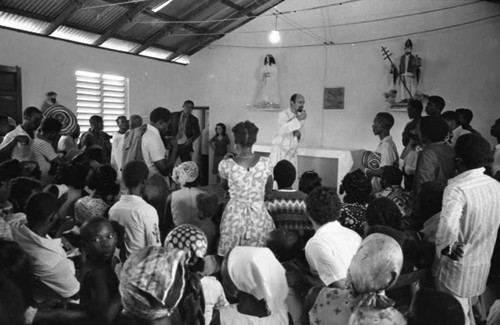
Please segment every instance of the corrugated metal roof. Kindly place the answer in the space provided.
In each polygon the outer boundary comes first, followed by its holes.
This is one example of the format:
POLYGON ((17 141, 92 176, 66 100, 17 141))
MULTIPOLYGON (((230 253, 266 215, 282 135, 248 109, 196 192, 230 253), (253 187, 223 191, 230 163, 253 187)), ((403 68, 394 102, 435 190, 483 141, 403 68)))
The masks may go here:
POLYGON ((76 29, 65 26, 60 26, 49 36, 58 38, 72 41, 85 44, 92 44, 99 38, 99 34, 96 34, 76 29))
POLYGON ((121 51, 125 52, 129 52, 133 49, 140 45, 139 43, 130 42, 122 40, 115 38, 110 38, 107 40, 102 44, 99 46, 101 47, 109 49, 121 51))
POLYGON ((69 0, 4 0, 3 5, 26 12, 34 14, 43 16, 49 18, 54 18, 61 12, 62 8, 69 0))
POLYGON ((166 59, 172 52, 157 48, 153 47, 151 47, 141 52, 140 55, 160 59, 166 59))
POLYGON ((93 30, 101 32, 105 32, 108 27, 121 16, 127 12, 126 7, 121 6, 117 6, 95 7, 98 6, 107 5, 107 3, 102 1, 92 0, 91 1, 85 2, 84 6, 78 10, 68 19, 68 23, 73 24, 79 26, 92 26, 93 30))
POLYGON ((119 35, 121 35, 128 38, 142 40, 146 39, 152 35, 157 31, 162 28, 165 24, 161 22, 161 20, 150 17, 144 14, 139 14, 132 23, 126 26, 119 31, 119 35))
POLYGON ((0 26, 4 26, 10 28, 26 31, 34 33, 43 33, 45 29, 50 23, 13 14, 0 11, 0 26))

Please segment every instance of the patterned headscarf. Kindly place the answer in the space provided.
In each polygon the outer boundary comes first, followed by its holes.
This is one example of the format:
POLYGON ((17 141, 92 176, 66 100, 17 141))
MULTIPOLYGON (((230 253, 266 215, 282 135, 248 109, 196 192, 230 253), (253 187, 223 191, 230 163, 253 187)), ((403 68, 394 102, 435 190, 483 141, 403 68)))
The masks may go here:
POLYGON ((207 238, 203 231, 199 228, 193 225, 185 224, 176 227, 168 234, 164 242, 164 246, 167 250, 171 250, 175 248, 187 251, 191 256, 195 256, 200 258, 204 258, 207 252, 208 243, 207 238))
POLYGON ((150 246, 141 249, 132 254, 129 259, 125 263, 121 273, 121 280, 119 288, 122 299, 122 303, 126 311, 139 318, 152 320, 170 316, 173 311, 180 301, 182 297, 185 285, 183 265, 186 253, 185 251, 175 249, 169 250, 160 247, 150 246))
POLYGON ((183 186, 187 183, 195 181, 198 177, 198 167, 196 163, 192 161, 187 161, 182 163, 173 169, 172 176, 173 180, 177 183, 183 186))
POLYGON ((356 308, 365 307, 369 307, 377 309, 384 309, 393 306, 394 302, 386 296, 384 290, 389 288, 399 276, 403 262, 403 255, 401 247, 395 239, 383 234, 376 233, 370 235, 363 240, 348 269, 347 284, 354 298, 353 306, 356 308))
POLYGON ((258 300, 265 299, 269 310, 273 313, 277 312, 284 308, 285 300, 288 294, 288 286, 285 274, 285 270, 276 258, 270 249, 262 247, 244 247, 240 246, 234 248, 230 253, 228 257, 228 272, 231 279, 237 289, 253 296, 258 300))

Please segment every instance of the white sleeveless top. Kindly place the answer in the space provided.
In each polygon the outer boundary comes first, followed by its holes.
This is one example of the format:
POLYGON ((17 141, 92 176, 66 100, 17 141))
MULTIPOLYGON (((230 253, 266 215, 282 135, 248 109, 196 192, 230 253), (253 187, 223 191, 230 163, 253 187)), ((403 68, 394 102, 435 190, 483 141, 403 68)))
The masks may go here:
POLYGON ((278 312, 271 315, 267 317, 258 317, 239 313, 237 309, 237 304, 233 304, 222 308, 219 310, 220 314, 220 321, 221 325, 255 325, 288 325, 289 323, 286 307, 285 307, 278 312))

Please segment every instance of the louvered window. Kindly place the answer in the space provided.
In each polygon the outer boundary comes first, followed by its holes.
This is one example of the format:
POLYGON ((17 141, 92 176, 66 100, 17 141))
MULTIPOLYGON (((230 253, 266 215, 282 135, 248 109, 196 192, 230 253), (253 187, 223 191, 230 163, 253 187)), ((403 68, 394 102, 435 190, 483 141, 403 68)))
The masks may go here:
POLYGON ((89 120, 92 115, 99 115, 103 117, 104 123, 104 131, 111 135, 117 131, 116 118, 122 115, 128 116, 128 79, 124 77, 120 76, 81 71, 76 71, 77 113, 77 117, 82 133, 87 131, 90 126, 89 120))

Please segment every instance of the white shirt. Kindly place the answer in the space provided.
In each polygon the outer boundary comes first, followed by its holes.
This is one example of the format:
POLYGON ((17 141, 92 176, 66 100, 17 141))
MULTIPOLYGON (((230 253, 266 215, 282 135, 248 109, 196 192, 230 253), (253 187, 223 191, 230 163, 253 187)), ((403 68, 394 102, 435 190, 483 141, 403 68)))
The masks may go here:
POLYGON ((125 135, 118 132, 116 132, 113 136, 112 142, 111 161, 111 165, 115 167, 119 175, 121 173, 123 154, 123 143, 125 135))
MULTIPOLYGON (((398 166, 399 157, 396 146, 392 138, 393 137, 389 135, 382 139, 375 151, 376 152, 381 154, 380 168, 383 168, 385 166, 398 166)), ((372 183, 373 193, 378 192, 382 190, 380 183, 380 177, 372 177, 372 183)))
POLYGON ((135 195, 122 195, 119 201, 112 206, 109 212, 109 220, 119 222, 117 223, 124 227, 124 234, 125 254, 127 258, 135 251, 147 246, 160 246, 159 219, 156 209, 145 201, 140 197, 135 195))
POLYGON ((142 137, 141 147, 143 158, 149 170, 149 177, 159 172, 157 168, 153 163, 165 159, 166 155, 166 149, 161 138, 161 136, 157 128, 151 125, 147 125, 147 128, 145 132, 142 137))
POLYGON ((334 282, 347 277, 347 271, 353 257, 359 248, 361 241, 361 237, 354 231, 342 226, 338 221, 332 221, 325 224, 316 230, 315 234, 307 243, 305 247, 306 258, 313 273, 319 275, 320 278, 327 286, 334 282))
POLYGON ((482 294, 485 290, 486 282, 490 268, 490 263, 500 224, 500 183, 491 177, 484 175, 484 168, 478 168, 464 172, 449 180, 443 196, 443 205, 436 235, 436 256, 434 266, 434 274, 441 283, 454 294, 460 297, 469 298, 482 294), (448 246, 451 246, 457 242, 465 243, 463 257, 457 261, 453 261, 449 257, 441 255, 441 251, 448 246))
POLYGON ((74 265, 72 261, 68 259, 66 254, 62 247, 61 239, 42 238, 33 232, 24 224, 20 225, 18 224, 12 226, 12 231, 14 239, 28 255, 33 266, 35 276, 39 278, 46 285, 64 298, 68 298, 78 293, 80 289, 80 285, 74 274, 74 265))
POLYGON ((35 159, 32 150, 32 146, 33 140, 26 131, 25 132, 21 125, 18 125, 14 130, 6 134, 0 146, 0 150, 1 149, 8 145, 12 141, 13 141, 16 136, 23 135, 27 136, 29 140, 28 144, 17 143, 13 150, 11 155, 11 159, 16 159, 20 161, 34 161, 35 159))
POLYGON ((279 112, 277 130, 273 137, 271 152, 269 157, 270 161, 273 166, 281 160, 285 159, 290 161, 297 168, 297 152, 299 140, 293 134, 293 132, 301 130, 306 120, 298 120, 295 114, 290 110, 292 109, 288 108, 279 112))

